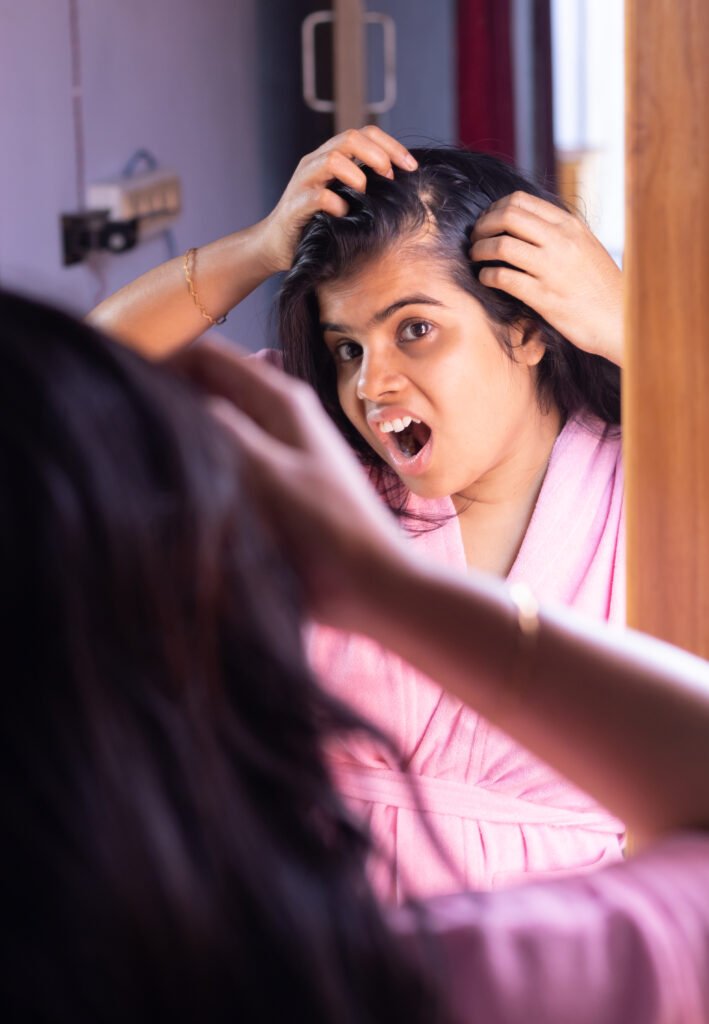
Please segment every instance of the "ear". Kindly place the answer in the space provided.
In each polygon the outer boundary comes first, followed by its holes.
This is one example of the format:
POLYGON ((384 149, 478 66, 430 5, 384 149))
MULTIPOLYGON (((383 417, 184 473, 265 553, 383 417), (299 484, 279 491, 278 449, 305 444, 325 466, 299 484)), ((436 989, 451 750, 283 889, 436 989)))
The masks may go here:
POLYGON ((512 328, 511 335, 513 343, 515 358, 517 362, 531 368, 537 366, 545 354, 546 346, 538 329, 529 324, 525 324, 518 327, 512 328))

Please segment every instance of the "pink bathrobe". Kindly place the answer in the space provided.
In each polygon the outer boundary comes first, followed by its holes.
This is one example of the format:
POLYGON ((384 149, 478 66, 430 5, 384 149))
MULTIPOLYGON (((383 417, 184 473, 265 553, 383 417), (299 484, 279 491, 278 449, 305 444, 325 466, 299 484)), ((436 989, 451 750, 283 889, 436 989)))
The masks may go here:
MULTIPOLYGON (((701 834, 673 835, 626 863, 586 876, 526 886, 511 892, 442 896, 427 903, 428 927, 441 945, 439 982, 458 1024, 706 1024, 709 1020, 709 835, 701 834)), ((392 923, 414 945, 418 920, 408 909, 390 908, 392 923)), ((430 963, 430 946, 423 951, 430 963)))
MULTIPOLYGON (((327 688, 351 704, 393 738, 416 785, 400 772, 395 756, 367 739, 343 741, 329 756, 339 788, 367 820, 382 856, 371 866, 374 884, 387 901, 399 901, 407 895, 429 896, 465 888, 488 890, 508 886, 524 879, 550 877, 594 869, 621 858, 622 823, 532 755, 407 664, 367 639, 318 627, 309 635, 310 660, 327 688)), ((562 602, 597 618, 622 623, 624 612, 623 480, 620 437, 610 437, 601 422, 571 420, 555 443, 539 499, 509 580, 527 582, 543 602, 562 602)), ((458 523, 454 517, 439 529, 410 538, 420 552, 441 563, 468 571, 458 523)), ((453 511, 450 500, 431 502, 415 499, 413 507, 446 515, 453 511)))

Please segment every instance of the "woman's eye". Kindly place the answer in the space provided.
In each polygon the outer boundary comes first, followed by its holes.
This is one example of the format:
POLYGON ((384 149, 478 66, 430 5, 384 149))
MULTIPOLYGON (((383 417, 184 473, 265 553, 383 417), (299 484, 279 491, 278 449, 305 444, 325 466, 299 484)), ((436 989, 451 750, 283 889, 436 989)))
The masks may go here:
POLYGON ((344 363, 351 361, 359 357, 362 352, 361 346, 355 342, 349 341, 343 341, 336 346, 335 351, 336 358, 339 362, 344 363))
POLYGON ((401 337, 405 340, 414 340, 422 338, 429 334, 432 329, 432 325, 425 321, 414 321, 406 325, 401 332, 401 337))

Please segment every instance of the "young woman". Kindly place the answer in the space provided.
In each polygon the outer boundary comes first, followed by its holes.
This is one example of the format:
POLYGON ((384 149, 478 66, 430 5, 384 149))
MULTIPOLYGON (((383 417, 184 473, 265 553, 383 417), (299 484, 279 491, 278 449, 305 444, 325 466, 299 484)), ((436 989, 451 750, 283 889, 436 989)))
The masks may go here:
POLYGON ((53 310, 0 294, 1 631, 4 660, 0 745, 3 870, 0 881, 6 951, 0 972, 3 1019, 49 1022, 194 1021, 417 1022, 695 1024, 709 1017, 709 816, 705 763, 709 731, 709 671, 705 664, 650 640, 615 637, 563 613, 539 612, 502 584, 475 574, 467 579, 421 560, 402 542, 342 442, 304 387, 213 346, 192 352, 186 371, 212 396, 213 418, 184 384, 53 310), (303 610, 336 627, 382 640, 608 804, 649 844, 645 854, 588 878, 532 885, 506 893, 459 895, 385 914, 374 898, 364 871, 369 842, 332 785, 321 749, 336 735, 371 728, 318 687, 305 665, 300 633, 303 610))
MULTIPOLYGON (((163 355, 198 334, 207 311, 219 315, 271 270, 291 267, 280 294, 280 324, 286 369, 309 381, 388 499, 412 529, 412 542, 431 559, 462 570, 477 568, 533 584, 543 598, 571 603, 599 618, 621 619, 624 599, 618 368, 606 356, 619 359, 619 272, 588 230, 508 167, 489 157, 444 149, 417 151, 414 158, 376 128, 339 137, 302 162, 275 212, 260 225, 201 250, 193 260, 173 262, 145 276, 97 308, 94 319, 151 355, 163 355), (571 334, 563 338, 542 314, 571 334)), ((376 644, 319 628, 310 638, 310 659, 332 692, 352 703, 396 740, 398 756, 367 739, 348 739, 329 750, 339 786, 362 812, 387 855, 375 869, 379 890, 392 899, 412 887, 419 895, 448 890, 456 884, 495 889, 525 875, 596 867, 620 856, 623 824, 477 716, 376 644), (419 796, 439 841, 434 844, 412 800, 402 761, 419 781, 419 796)))

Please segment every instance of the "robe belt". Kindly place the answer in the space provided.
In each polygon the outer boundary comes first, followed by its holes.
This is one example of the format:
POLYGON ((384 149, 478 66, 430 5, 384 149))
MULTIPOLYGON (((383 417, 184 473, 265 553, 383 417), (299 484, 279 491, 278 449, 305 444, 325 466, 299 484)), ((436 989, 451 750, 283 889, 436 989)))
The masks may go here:
POLYGON ((626 829, 621 821, 600 809, 594 808, 590 810, 565 809, 537 803, 480 786, 423 775, 408 774, 385 768, 349 765, 338 762, 330 762, 334 780, 341 794, 348 798, 415 811, 420 809, 428 813, 449 815, 480 822, 523 825, 542 825, 585 828, 591 831, 622 835, 626 829))

